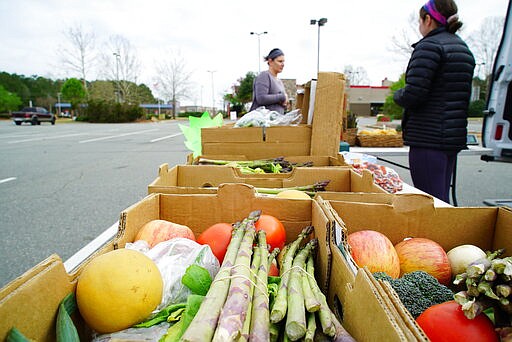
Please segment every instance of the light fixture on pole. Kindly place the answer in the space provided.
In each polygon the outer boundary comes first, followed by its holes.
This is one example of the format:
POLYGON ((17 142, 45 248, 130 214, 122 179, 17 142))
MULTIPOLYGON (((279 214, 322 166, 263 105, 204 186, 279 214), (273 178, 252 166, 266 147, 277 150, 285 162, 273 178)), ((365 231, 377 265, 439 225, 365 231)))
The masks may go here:
POLYGON ((258 73, 262 72, 261 71, 261 65, 260 60, 261 62, 260 42, 260 36, 269 32, 265 31, 262 31, 264 32, 250 32, 251 35, 257 35, 258 39, 258 73))
POLYGON ((319 71, 319 67, 320 59, 319 61, 320 51, 320 27, 325 25, 327 22, 327 18, 320 18, 322 19, 314 20, 316 19, 311 19, 310 22, 311 25, 318 25, 318 41, 317 64, 317 74, 319 71))
POLYGON ((207 70, 207 72, 211 73, 212 92, 212 116, 215 116, 215 102, 214 85, 214 73, 217 71, 215 70, 207 70))
POLYGON ((116 98, 117 102, 120 102, 120 96, 119 77, 119 70, 120 54, 116 52, 114 52, 113 55, 115 56, 116 60, 116 86, 117 90, 116 91, 116 98))

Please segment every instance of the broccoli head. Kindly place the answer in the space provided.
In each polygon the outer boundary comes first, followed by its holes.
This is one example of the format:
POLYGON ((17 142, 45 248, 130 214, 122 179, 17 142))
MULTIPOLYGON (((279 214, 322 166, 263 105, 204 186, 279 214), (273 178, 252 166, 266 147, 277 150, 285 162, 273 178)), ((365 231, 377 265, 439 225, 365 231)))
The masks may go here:
POLYGON ((453 299, 453 292, 447 287, 439 283, 436 278, 423 271, 417 271, 406 274, 397 280, 392 278, 384 272, 377 272, 373 274, 375 278, 389 282, 391 286, 397 294, 402 303, 414 318, 416 318, 429 307, 433 305, 442 303, 453 299))

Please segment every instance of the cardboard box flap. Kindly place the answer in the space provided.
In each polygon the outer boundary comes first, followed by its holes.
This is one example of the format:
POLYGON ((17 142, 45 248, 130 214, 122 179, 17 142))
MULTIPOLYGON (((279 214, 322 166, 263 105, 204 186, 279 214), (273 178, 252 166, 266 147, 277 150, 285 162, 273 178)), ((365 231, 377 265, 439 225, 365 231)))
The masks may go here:
POLYGON ((369 280, 377 290, 390 311, 396 318, 396 320, 403 330, 410 332, 414 336, 415 340, 422 341, 429 341, 429 339, 417 324, 410 324, 414 319, 407 310, 397 310, 397 308, 403 306, 398 296, 389 283, 385 281, 375 279, 366 266, 360 270, 365 273, 369 280))
POLYGON ((418 194, 401 194, 398 196, 392 196, 392 206, 394 211, 399 214, 418 213, 418 215, 430 216, 435 214, 436 209, 434 205, 434 200, 431 196, 418 194))
POLYGON ((493 245, 492 243, 493 250, 497 250, 499 248, 506 248, 507 255, 512 255, 512 208, 506 207, 498 207, 498 213, 495 225, 497 226, 494 232, 493 245), (504 245, 504 241, 508 241, 508 244, 504 245))
POLYGON ((239 143, 250 142, 263 142, 263 138, 264 136, 262 127, 241 127, 235 128, 231 126, 224 126, 220 127, 201 128, 201 142, 214 142, 218 143, 233 142, 239 143))
POLYGON ((408 331, 402 328, 403 324, 398 323, 397 316, 378 293, 377 288, 373 286, 365 273, 361 271, 357 273, 353 279, 346 279, 339 266, 343 259, 339 250, 333 250, 332 255, 333 265, 331 273, 331 280, 329 288, 329 302, 347 330, 357 341, 415 341, 414 336, 408 331))
POLYGON ((57 255, 53 254, 0 290, 0 299, 0 336, 5 337, 8 331, 15 325, 27 338, 36 341, 56 340, 54 327, 59 304, 66 295, 74 291, 76 283, 66 272, 61 258, 57 255), (15 317, 23 317, 22 322, 15 317), (44 303, 39 299, 44 297, 44 303), (59 286, 52 286, 52 284, 59 284, 59 286), (50 302, 50 307, 46 304, 50 302))
POLYGON ((332 72, 319 72, 316 85, 313 122, 311 136, 311 155, 334 155, 339 152, 339 148, 342 125, 344 106, 343 106, 345 87, 345 79, 343 74, 332 72))

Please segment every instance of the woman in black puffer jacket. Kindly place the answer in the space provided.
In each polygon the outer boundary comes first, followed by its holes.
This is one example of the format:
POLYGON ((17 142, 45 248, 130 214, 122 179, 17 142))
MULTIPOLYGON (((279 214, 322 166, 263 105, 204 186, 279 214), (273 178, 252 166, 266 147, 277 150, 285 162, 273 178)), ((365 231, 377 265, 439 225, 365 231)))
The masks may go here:
POLYGON ((405 109, 402 124, 405 144, 410 146, 409 161, 411 176, 415 187, 449 203, 450 183, 458 152, 466 148, 467 130, 467 111, 470 99, 475 61, 471 52, 463 40, 454 33, 463 25, 458 19, 456 3, 452 0, 429 0, 420 10, 419 29, 424 38, 413 45, 414 49, 406 71, 405 88, 398 90, 394 95, 394 101, 405 109))

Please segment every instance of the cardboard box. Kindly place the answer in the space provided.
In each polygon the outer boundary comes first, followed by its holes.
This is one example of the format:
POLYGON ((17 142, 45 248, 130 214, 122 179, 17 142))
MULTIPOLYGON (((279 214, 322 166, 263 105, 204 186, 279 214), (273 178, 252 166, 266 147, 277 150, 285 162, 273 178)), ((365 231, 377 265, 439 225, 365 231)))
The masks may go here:
MULTIPOLYGON (((342 279, 347 279, 355 283, 364 271, 372 291, 377 293, 392 317, 401 325, 406 327, 404 331, 420 340, 429 340, 387 283, 375 280, 369 272, 358 267, 350 256, 346 243, 346 235, 356 231, 370 229, 384 233, 394 245, 408 237, 423 237, 436 241, 447 251, 454 247, 464 244, 473 244, 485 250, 494 250, 502 248, 512 252, 512 210, 504 207, 434 207, 433 197, 416 194, 342 194, 330 193, 317 199, 328 216, 333 219, 332 225, 331 248, 333 259, 333 267, 342 279)), ((353 299, 350 289, 340 288, 339 296, 349 302, 353 299)), ((330 281, 336 281, 337 275, 333 273, 330 281)), ((372 324, 382 323, 375 319, 372 324)))
MULTIPOLYGON (((70 292, 75 291, 77 280, 84 267, 96 256, 111 250, 124 247, 127 242, 132 242, 141 226, 152 219, 164 219, 189 226, 197 236, 205 229, 217 222, 236 222, 244 218, 253 210, 260 210, 264 213, 278 217, 283 223, 286 229, 288 242, 294 240, 304 227, 313 224, 315 228, 314 235, 319 241, 316 260, 316 278, 322 289, 327 290, 330 269, 329 228, 329 221, 317 203, 312 200, 295 200, 256 196, 253 186, 239 184, 225 184, 220 187, 217 194, 152 194, 122 212, 117 235, 96 252, 85 259, 73 274, 67 274, 60 258, 55 254, 0 290, 0 337, 4 339, 9 329, 14 325, 29 338, 38 341, 55 341, 55 323, 59 302, 70 292)), ((75 317, 76 324, 84 341, 90 332, 79 317, 75 317)))
POLYGON ((271 158, 286 155, 310 155, 311 145, 311 126, 305 125, 297 126, 252 127, 243 127, 235 128, 231 127, 205 128, 201 129, 201 136, 202 154, 207 155, 244 155, 251 159, 271 158))
MULTIPOLYGON (((350 167, 351 165, 346 163, 342 155, 340 154, 334 156, 318 156, 314 155, 300 156, 284 156, 283 159, 291 163, 303 164, 304 163, 312 163, 312 166, 316 167, 333 166, 343 166, 350 167)), ((238 161, 247 161, 252 160, 243 155, 202 155, 194 158, 192 153, 187 156, 187 165, 198 165, 201 159, 217 160, 238 161)))
POLYGON ((176 193, 191 192, 214 193, 216 187, 223 183, 243 183, 264 188, 281 188, 308 185, 325 180, 330 181, 326 189, 327 191, 346 192, 383 192, 385 191, 373 182, 373 175, 369 172, 364 172, 361 176, 349 167, 304 167, 296 168, 289 173, 277 174, 242 174, 238 168, 225 166, 199 165, 178 165, 169 169, 168 164, 162 164, 159 169, 158 176, 148 187, 148 193, 176 193))
MULTIPOLYGON (((229 126, 217 128, 201 128, 202 155, 245 155, 249 159, 271 158, 280 156, 321 155, 333 156, 338 154, 343 115, 343 101, 345 89, 345 80, 343 74, 331 72, 321 72, 318 76, 317 89, 315 93, 314 113, 312 125, 286 126, 277 126, 265 128, 257 127, 234 128, 229 126)), ((302 103, 302 107, 309 105, 309 94, 305 93, 302 103)), ((303 117, 307 115, 307 111, 301 110, 303 117)))

